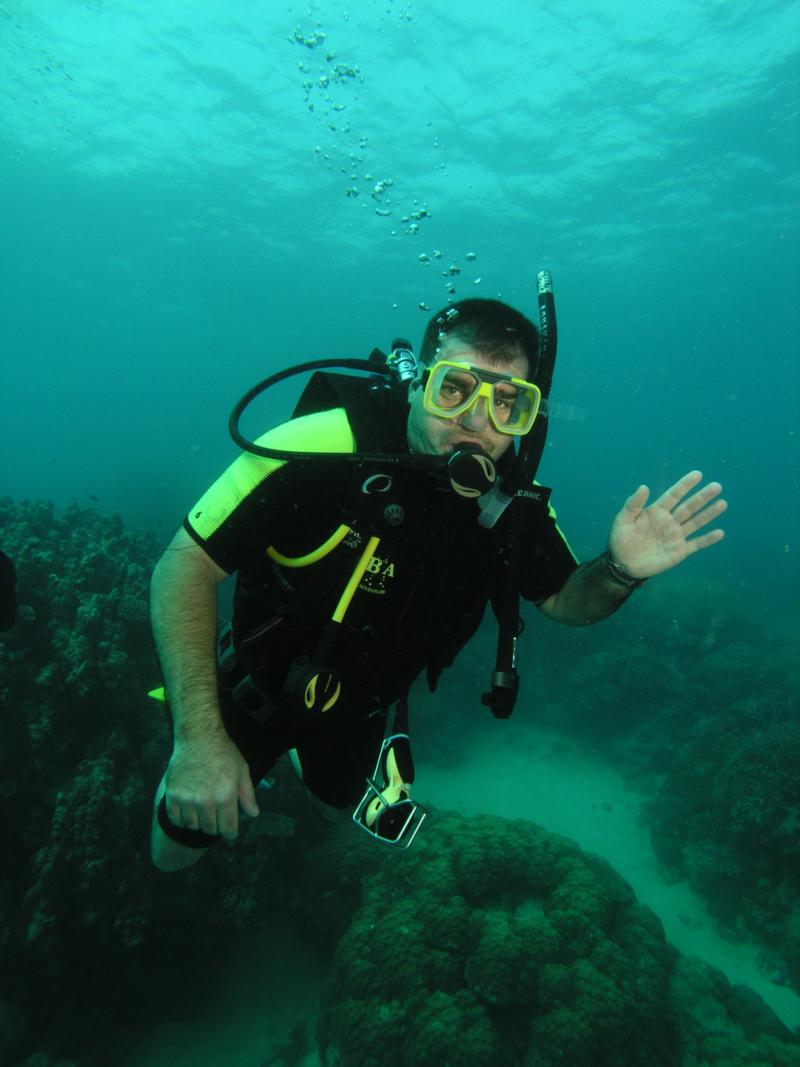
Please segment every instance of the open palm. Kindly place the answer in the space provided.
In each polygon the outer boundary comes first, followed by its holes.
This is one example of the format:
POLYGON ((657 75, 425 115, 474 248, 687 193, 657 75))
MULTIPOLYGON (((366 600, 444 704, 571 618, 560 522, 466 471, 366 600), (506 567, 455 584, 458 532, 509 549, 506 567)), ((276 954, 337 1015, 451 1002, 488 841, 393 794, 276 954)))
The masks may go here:
POLYGON ((717 482, 710 482, 698 491, 692 492, 702 480, 701 471, 688 472, 648 507, 649 488, 643 484, 628 498, 613 523, 608 547, 613 558, 633 577, 646 578, 666 571, 693 553, 711 546, 725 537, 722 529, 713 529, 698 536, 694 536, 726 510, 727 504, 720 496, 723 487, 717 482))

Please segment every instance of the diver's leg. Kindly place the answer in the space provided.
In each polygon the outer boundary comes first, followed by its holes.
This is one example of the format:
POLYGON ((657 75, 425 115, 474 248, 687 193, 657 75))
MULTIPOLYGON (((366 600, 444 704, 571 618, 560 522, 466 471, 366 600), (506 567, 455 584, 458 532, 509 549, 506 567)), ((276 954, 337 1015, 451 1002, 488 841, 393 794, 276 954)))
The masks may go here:
POLYGON ((382 711, 375 715, 358 721, 345 731, 320 723, 314 723, 299 731, 290 758, 306 790, 315 801, 335 810, 344 810, 348 817, 363 794, 368 776, 373 774, 376 760, 385 733, 386 713, 382 711))
POLYGON ((312 808, 327 822, 332 825, 342 825, 350 820, 350 811, 333 805, 322 800, 312 791, 305 779, 301 758, 296 748, 291 748, 288 753, 291 764, 302 786, 305 795, 312 808))
POLYGON ((158 811, 165 793, 165 777, 162 777, 156 792, 155 797, 151 830, 151 856, 154 867, 163 872, 173 872, 185 869, 197 863, 208 851, 207 847, 192 847, 178 843, 166 833, 159 822, 158 811))

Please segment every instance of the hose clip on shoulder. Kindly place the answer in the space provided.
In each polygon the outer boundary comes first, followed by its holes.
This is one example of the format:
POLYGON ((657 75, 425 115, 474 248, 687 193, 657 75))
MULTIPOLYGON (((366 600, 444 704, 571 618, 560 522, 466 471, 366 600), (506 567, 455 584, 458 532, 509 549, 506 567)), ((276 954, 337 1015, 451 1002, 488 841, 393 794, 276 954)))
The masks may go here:
POLYGON ((614 583, 630 591, 632 591, 642 586, 646 580, 637 578, 631 575, 611 556, 610 551, 605 552, 605 575, 614 583))
POLYGON ((391 343, 391 354, 386 360, 386 364, 394 373, 398 381, 402 384, 408 384, 418 376, 418 363, 413 351, 411 343, 404 339, 398 338, 391 343))

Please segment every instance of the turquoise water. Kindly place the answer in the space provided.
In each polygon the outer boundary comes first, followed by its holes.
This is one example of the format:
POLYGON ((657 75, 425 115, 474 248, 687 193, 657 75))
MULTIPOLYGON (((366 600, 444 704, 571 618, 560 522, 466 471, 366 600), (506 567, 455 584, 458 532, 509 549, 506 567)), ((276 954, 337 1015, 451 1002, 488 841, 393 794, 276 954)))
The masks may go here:
MULTIPOLYGON (((430 312, 452 296, 497 296, 535 315, 535 271, 553 272, 561 337, 554 396, 581 416, 554 420, 539 477, 554 486, 560 521, 580 554, 600 551, 620 501, 642 481, 658 493, 691 467, 722 481, 729 504, 725 543, 686 568, 728 584, 768 629, 797 632, 800 525, 797 424, 800 338, 798 51, 800 6, 785 2, 559 0, 544 7, 520 0, 320 3, 173 1, 159 5, 111 0, 0 1, 0 188, 2 195, 0 346, 3 354, 1 496, 91 503, 168 538, 186 510, 234 453, 225 428, 229 409, 252 382, 299 358, 358 357, 402 334, 418 343, 430 312)), ((285 412, 288 393, 258 415, 265 423, 285 412)))
POLYGON ((3 422, 15 455, 3 463, 2 492, 86 501, 90 493, 133 520, 157 520, 169 528, 232 452, 224 430, 228 408, 252 381, 298 357, 361 356, 400 333, 418 343, 426 316, 419 303, 440 307, 448 296, 442 270, 458 265, 457 295, 500 296, 532 312, 535 270, 553 271, 562 330, 556 397, 588 411, 586 421, 555 426, 545 468, 573 537, 595 545, 617 500, 641 480, 661 487, 693 465, 724 482, 730 499, 731 566, 744 538, 758 542, 759 565, 772 575, 793 564, 797 551, 796 408, 798 343, 797 136, 798 7, 787 3, 558 3, 534 9, 527 3, 416 3, 303 4, 176 2, 162 4, 46 2, 4 3, 0 12, 0 174, 4 203, 2 338, 6 359, 3 422), (401 220, 424 208, 417 233, 401 220))

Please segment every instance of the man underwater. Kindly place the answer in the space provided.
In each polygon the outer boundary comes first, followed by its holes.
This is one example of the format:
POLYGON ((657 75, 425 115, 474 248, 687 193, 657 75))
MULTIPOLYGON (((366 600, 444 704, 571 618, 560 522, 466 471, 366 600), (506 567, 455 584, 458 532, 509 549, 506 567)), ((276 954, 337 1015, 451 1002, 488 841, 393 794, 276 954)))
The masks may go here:
MULTIPOLYGON (((651 504, 644 484, 630 495, 613 523, 605 552, 579 565, 555 522, 547 489, 513 482, 523 445, 546 406, 539 330, 524 315, 498 300, 465 300, 448 306, 430 319, 409 385, 382 390, 372 381, 341 375, 341 402, 304 412, 262 437, 265 453, 240 455, 191 510, 155 568, 152 583, 152 618, 173 728, 173 752, 156 794, 151 846, 154 865, 165 872, 189 867, 217 840, 236 838, 241 814, 258 816, 255 787, 282 753, 289 752, 310 794, 326 805, 354 810, 355 821, 380 841, 408 845, 425 816, 410 796, 414 775, 407 730, 408 688, 425 671, 431 688, 477 629, 488 603, 498 604, 505 577, 513 571, 516 592, 554 621, 580 627, 612 615, 641 583, 722 540, 723 530, 706 528, 726 509, 720 485, 691 470, 651 504), (217 585, 237 573, 232 623, 217 643, 217 585), (514 485, 490 522, 478 521, 490 495, 479 481, 485 473, 488 484, 514 485), (441 471, 464 458, 469 474, 443 477, 441 471), (341 452, 365 461, 342 462, 341 452)), ((519 632, 517 609, 512 606, 511 630, 519 632)), ((496 671, 500 688, 508 672, 496 671)))

